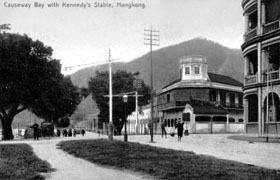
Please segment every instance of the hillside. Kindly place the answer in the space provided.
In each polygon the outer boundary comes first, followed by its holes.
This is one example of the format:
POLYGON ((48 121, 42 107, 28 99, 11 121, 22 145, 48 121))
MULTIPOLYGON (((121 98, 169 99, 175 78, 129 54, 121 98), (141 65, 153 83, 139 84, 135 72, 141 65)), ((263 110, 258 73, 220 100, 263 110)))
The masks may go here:
MULTIPOLYGON (((231 49, 223 46, 215 42, 206 39, 200 38, 196 38, 191 40, 174 45, 163 48, 153 52, 153 69, 154 85, 157 90, 175 79, 179 78, 179 58, 186 55, 202 55, 206 57, 208 61, 209 69, 207 69, 211 72, 217 73, 233 77, 243 83, 243 63, 242 54, 241 50, 237 49, 231 49)), ((131 72, 140 72, 139 77, 144 80, 147 84, 150 84, 150 59, 149 52, 141 57, 132 61, 125 63, 114 63, 112 66, 113 71, 119 70, 125 70, 131 72)), ((99 66, 82 69, 71 75, 71 78, 74 84, 80 87, 87 86, 88 79, 94 76, 96 70, 104 71, 108 71, 108 65, 101 65, 99 66)))

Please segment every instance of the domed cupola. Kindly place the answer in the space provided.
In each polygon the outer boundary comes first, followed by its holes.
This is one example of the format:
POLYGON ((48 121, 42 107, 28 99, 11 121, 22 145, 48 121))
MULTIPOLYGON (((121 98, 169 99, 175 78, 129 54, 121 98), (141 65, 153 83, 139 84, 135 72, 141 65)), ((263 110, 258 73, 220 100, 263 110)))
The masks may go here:
POLYGON ((180 58, 180 73, 181 80, 207 80, 208 76, 208 69, 207 60, 204 56, 194 55, 192 56, 184 56, 180 58))

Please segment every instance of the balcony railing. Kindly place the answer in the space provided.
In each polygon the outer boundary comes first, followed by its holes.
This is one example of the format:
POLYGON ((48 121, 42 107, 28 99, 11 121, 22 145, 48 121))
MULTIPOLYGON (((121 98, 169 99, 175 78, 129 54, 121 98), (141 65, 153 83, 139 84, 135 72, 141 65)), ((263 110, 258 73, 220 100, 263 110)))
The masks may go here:
POLYGON ((245 42, 250 40, 251 39, 252 39, 257 36, 257 28, 255 28, 251 30, 247 32, 246 32, 244 36, 245 42))
POLYGON ((246 76, 245 79, 245 85, 249 85, 257 83, 257 75, 248 75, 250 76, 246 76))
POLYGON ((273 22, 272 22, 264 25, 263 28, 263 33, 266 34, 273 31, 280 29, 280 20, 278 20, 273 22))
POLYGON ((184 107, 186 105, 187 101, 170 101, 170 102, 162 104, 159 104, 158 107, 159 110, 169 109, 173 108, 184 107))
POLYGON ((239 103, 232 103, 228 102, 216 101, 211 101, 210 103, 214 104, 218 105, 216 104, 220 105, 225 108, 233 108, 242 109, 243 108, 243 104, 239 103))
MULTIPOLYGON (((181 108, 185 106, 188 102, 186 101, 171 101, 168 103, 166 103, 158 105, 158 109, 159 111, 164 110, 175 108, 181 108)), ((208 101, 206 102, 214 105, 217 105, 218 104, 225 108, 232 108, 241 109, 243 108, 243 104, 237 103, 224 102, 218 101, 208 101)))
POLYGON ((243 104, 235 103, 226 103, 226 106, 224 107, 229 108, 243 108, 243 104))
POLYGON ((275 71, 271 71, 264 73, 264 79, 263 77, 264 82, 271 81, 280 80, 280 70, 276 70, 275 71))

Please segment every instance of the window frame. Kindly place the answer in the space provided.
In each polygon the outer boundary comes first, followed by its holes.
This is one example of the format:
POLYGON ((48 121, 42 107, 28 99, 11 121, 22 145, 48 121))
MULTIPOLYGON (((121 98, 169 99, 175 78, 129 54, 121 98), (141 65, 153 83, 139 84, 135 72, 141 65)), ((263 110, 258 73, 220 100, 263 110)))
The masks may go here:
POLYGON ((195 76, 196 75, 200 75, 200 66, 196 65, 196 67, 195 65, 193 69, 194 71, 195 76))

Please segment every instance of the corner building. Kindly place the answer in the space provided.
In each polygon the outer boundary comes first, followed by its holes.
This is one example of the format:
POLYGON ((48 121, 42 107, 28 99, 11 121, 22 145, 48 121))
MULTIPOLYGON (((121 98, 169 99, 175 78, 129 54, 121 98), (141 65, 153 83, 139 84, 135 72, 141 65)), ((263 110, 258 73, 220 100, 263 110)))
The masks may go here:
POLYGON ((160 121, 164 123, 168 132, 172 132, 175 128, 178 122, 184 122, 184 129, 188 129, 190 133, 240 133, 244 132, 243 111, 243 95, 242 88, 243 84, 232 78, 227 76, 212 73, 208 72, 208 68, 207 59, 202 56, 185 56, 180 58, 180 78, 177 80, 162 88, 162 89, 158 96, 157 103, 160 121))
POLYGON ((244 117, 246 125, 246 132, 260 135, 269 134, 278 134, 278 130, 280 133, 280 104, 279 100, 280 92, 280 0, 243 0, 242 4, 245 26, 244 42, 241 47, 243 52, 244 60, 244 75, 245 75, 243 91, 244 91, 244 117))

